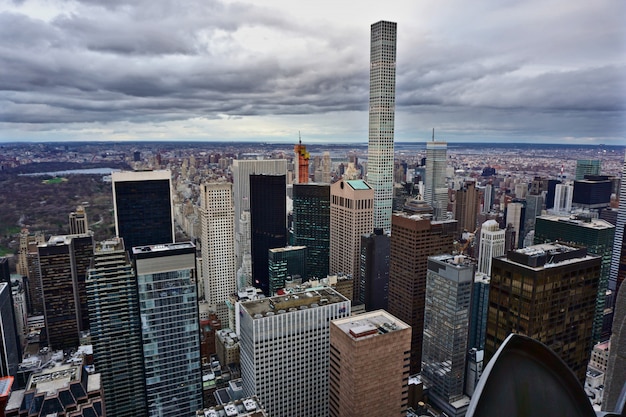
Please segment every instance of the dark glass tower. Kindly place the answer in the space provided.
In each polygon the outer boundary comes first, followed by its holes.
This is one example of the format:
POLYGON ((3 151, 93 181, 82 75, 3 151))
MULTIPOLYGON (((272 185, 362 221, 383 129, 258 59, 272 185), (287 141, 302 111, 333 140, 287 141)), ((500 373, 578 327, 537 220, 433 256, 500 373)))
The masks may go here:
POLYGON ((382 229, 376 228, 373 233, 362 235, 361 240, 361 249, 358 302, 365 304, 366 311, 372 311, 381 309, 388 310, 389 273, 390 255, 390 237, 388 233, 384 233, 382 229))
POLYGON ((139 171, 135 172, 113 172, 112 181, 115 215, 116 235, 124 239, 126 249, 130 251, 131 247, 155 244, 165 244, 174 242, 174 229, 171 193, 171 171, 139 171))
POLYGON ((294 245, 307 247, 307 271, 308 277, 324 278, 328 275, 329 269, 330 225, 330 186, 326 184, 293 184, 293 229, 294 245))
POLYGON ((262 290, 264 294, 269 295, 269 284, 268 253, 269 249, 283 247, 287 244, 286 221, 286 175, 250 175, 250 197, 251 231, 252 273, 253 285, 262 290))

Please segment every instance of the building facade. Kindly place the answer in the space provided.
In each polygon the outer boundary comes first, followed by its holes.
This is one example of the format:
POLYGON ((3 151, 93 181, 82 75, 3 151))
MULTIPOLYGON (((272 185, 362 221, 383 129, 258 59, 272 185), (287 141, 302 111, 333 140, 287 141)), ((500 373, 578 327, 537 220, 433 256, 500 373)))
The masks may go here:
POLYGON ((328 417, 329 367, 329 343, 330 321, 350 316, 350 301, 329 287, 283 296, 279 296, 238 303, 238 314, 240 342, 240 356, 244 395, 256 395, 272 417, 328 417))
POLYGON ((480 245, 477 269, 477 271, 486 275, 490 275, 491 271, 492 259, 505 254, 505 230, 500 228, 498 223, 494 220, 488 220, 482 224, 480 235, 480 245))
POLYGON ((286 247, 269 249, 268 256, 269 290, 270 295, 275 295, 277 291, 285 287, 285 281, 289 278, 299 278, 303 280, 307 280, 307 247, 303 246, 288 246, 286 247))
POLYGON ((87 214, 84 207, 80 204, 76 209, 76 211, 69 213, 69 234, 84 234, 88 233, 89 228, 87 214))
POLYGON ((622 170, 621 181, 619 192, 619 204, 617 216, 617 220, 615 226, 615 234, 613 248, 613 257, 611 263, 611 269, 609 283, 609 289, 613 290, 617 295, 619 287, 626 277, 626 251, 624 251, 625 244, 624 239, 624 233, 626 229, 626 154, 622 170))
POLYGON ((426 142, 426 169, 424 185, 424 200, 432 206, 434 210, 436 220, 442 219, 447 211, 448 193, 448 188, 446 182, 447 154, 447 143, 439 141, 426 142))
POLYGON ((353 279, 353 297, 358 293, 360 262, 360 253, 361 235, 373 232, 373 206, 375 191, 363 180, 341 180, 331 185, 331 206, 330 245, 330 274, 342 274, 351 275, 353 279))
POLYGON ((198 303, 196 289, 195 257, 196 249, 194 245, 187 243, 133 247, 133 259, 139 294, 139 310, 143 351, 143 363, 146 381, 146 394, 149 416, 168 417, 190 416, 203 406, 202 389, 198 303))
POLYGON ((390 245, 390 263, 388 309, 390 313, 411 326, 412 330, 411 355, 411 374, 419 373, 421 368, 423 336, 425 297, 428 257, 452 252, 454 238, 457 232, 457 220, 443 221, 436 221, 417 215, 410 216, 400 213, 392 216, 392 229, 390 245))
POLYGON ((380 21, 371 25, 369 122, 369 131, 367 181, 375 191, 374 202, 374 226, 388 231, 391 226, 393 191, 394 141, 395 99, 396 59, 396 44, 397 26, 396 22, 380 21))
POLYGON ((171 173, 168 169, 155 171, 112 172, 112 180, 113 202, 115 213, 116 236, 123 238, 128 251, 136 246, 174 243, 175 235, 171 185, 171 173))
POLYGON ((356 316, 333 320, 330 325, 329 417, 388 416, 404 416, 408 405, 408 387, 411 335, 411 327, 382 309, 356 316))
POLYGON ((381 309, 388 310, 389 277, 390 255, 390 236, 389 232, 385 233, 382 229, 377 228, 371 233, 362 235, 361 239, 360 278, 358 298, 359 302, 365 305, 366 311, 372 311, 381 309))
POLYGON ((519 333, 533 338, 545 344, 564 360, 580 381, 584 382, 587 366, 590 356, 598 284, 601 273, 601 257, 588 255, 586 248, 576 248, 559 244, 541 244, 510 252, 505 256, 494 259, 490 285, 488 321, 485 347, 487 359, 491 358, 498 348, 510 333, 519 333))

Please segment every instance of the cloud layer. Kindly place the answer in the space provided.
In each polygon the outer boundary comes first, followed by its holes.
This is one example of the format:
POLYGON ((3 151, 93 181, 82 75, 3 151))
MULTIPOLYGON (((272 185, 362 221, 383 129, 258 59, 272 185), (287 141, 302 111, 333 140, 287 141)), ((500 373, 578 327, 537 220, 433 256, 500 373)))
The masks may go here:
POLYGON ((0 0, 0 140, 171 139, 293 140, 298 129, 314 141, 367 141, 369 25, 379 19, 398 21, 397 109, 395 134, 398 140, 426 140, 433 125, 449 140, 524 140, 557 142, 567 137, 571 141, 622 144, 626 143, 626 30, 623 25, 626 3, 606 0, 487 1, 471 6, 460 0, 440 2, 398 2, 380 14, 380 2, 349 1, 338 4, 322 1, 306 7, 282 0, 263 1, 264 6, 240 2, 213 0, 192 0, 182 3, 169 0, 146 1, 0 0))

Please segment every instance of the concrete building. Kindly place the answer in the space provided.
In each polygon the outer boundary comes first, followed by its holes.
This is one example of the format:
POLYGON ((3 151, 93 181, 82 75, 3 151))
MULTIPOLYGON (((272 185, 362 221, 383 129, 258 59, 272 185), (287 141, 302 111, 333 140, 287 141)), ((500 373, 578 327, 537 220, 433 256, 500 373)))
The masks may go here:
POLYGON ((265 411, 256 397, 249 397, 238 400, 235 400, 227 403, 218 405, 200 410, 197 411, 196 416, 199 417, 219 417, 223 416, 234 417, 270 417, 265 411))
POLYGON ((500 228, 498 223, 494 220, 488 220, 482 224, 480 235, 480 245, 477 269, 476 271, 490 276, 491 272, 492 258, 504 255, 505 251, 505 230, 500 228))
POLYGON ((330 365, 329 388, 329 417, 382 416, 404 416, 408 405, 408 386, 411 337, 411 327, 382 309, 356 316, 333 320, 330 325, 330 365))
POLYGON ((465 230, 471 233, 475 232, 477 219, 478 205, 478 192, 475 180, 467 180, 460 189, 455 192, 455 217, 458 222, 458 231, 461 235, 465 230))
POLYGON ((223 329, 216 332, 216 353, 221 364, 226 365, 236 364, 239 365, 240 361, 240 349, 239 338, 233 330, 229 329, 223 329))
POLYGON ((44 305, 44 312, 48 342, 48 346, 52 349, 70 349, 79 346, 79 332, 89 330, 89 317, 85 282, 88 268, 93 254, 93 237, 89 235, 68 235, 64 236, 52 236, 47 243, 38 247, 38 254, 44 305))
POLYGON ((330 243, 330 184, 293 184, 293 246, 307 246, 307 272, 310 277, 322 278, 328 275, 329 271, 330 243))
POLYGON ((225 304, 229 294, 235 293, 237 287, 236 282, 235 259, 234 209, 232 195, 232 184, 224 182, 225 183, 208 183, 200 185, 201 211, 201 229, 202 277, 205 299, 215 310, 221 322, 226 323, 228 319, 228 310, 225 304))
POLYGON ((470 399, 465 394, 465 376, 469 346, 468 335, 470 320, 470 313, 475 264, 471 259, 459 255, 455 256, 444 254, 428 258, 422 358, 422 369, 421 376, 425 386, 429 387, 429 398, 432 404, 443 410, 450 417, 464 417, 470 399))
POLYGON ((113 202, 115 213, 116 236, 123 238, 128 251, 135 246, 173 243, 175 238, 174 219, 172 199, 171 172, 167 170, 158 170, 156 171, 129 171, 113 172, 111 176, 112 180, 113 202))
POLYGON ((547 215, 538 217, 536 221, 535 240, 536 244, 558 241, 558 242, 586 247, 589 254, 601 257, 601 273, 598 287, 592 339, 594 343, 606 340, 610 337, 610 328, 603 329, 605 314, 613 314, 612 306, 606 306, 605 303, 610 271, 615 230, 614 226, 606 221, 582 215, 574 216, 553 216, 547 215))
POLYGON ((101 382, 109 416, 122 417, 147 416, 147 405, 145 397, 145 376, 143 366, 143 355, 137 286, 133 269, 122 239, 117 238, 95 244, 93 262, 89 268, 86 282, 91 325, 90 329, 93 348, 94 365, 101 375, 101 382))
POLYGON ((388 231, 391 226, 393 191, 394 141, 395 99, 396 59, 396 38, 397 26, 395 22, 380 21, 371 25, 370 64, 369 132, 368 150, 367 181, 374 190, 374 226, 388 231))
POLYGON ((613 325, 613 333, 610 340, 611 344, 605 377, 605 389, 603 394, 602 407, 602 411, 611 411, 616 410, 623 390, 624 382, 624 376, 626 373, 626 286, 621 286, 618 292, 615 304, 615 311, 613 325))
POLYGON ((361 235, 373 232, 373 212, 374 190, 363 180, 341 180, 331 185, 331 195, 330 254, 330 274, 344 274, 351 275, 353 279, 353 294, 358 294, 361 235))
POLYGON ((269 415, 273 417, 328 417, 329 328, 331 320, 350 316, 350 301, 329 287, 283 296, 279 296, 244 302, 238 304, 238 331, 240 338, 241 369, 243 382, 244 394, 248 396, 257 395, 269 415))
POLYGON ((17 371, 18 366, 21 361, 21 351, 20 340, 16 331, 17 328, 10 283, 4 282, 0 282, 0 376, 15 376, 17 371))
POLYGON ((390 245, 390 262, 388 310, 391 314, 410 325, 412 329, 411 356, 410 374, 419 373, 421 368, 427 265, 429 256, 452 252, 454 236, 457 232, 457 220, 441 221, 435 221, 416 215, 411 216, 401 213, 392 215, 392 229, 390 245))
POLYGON ((196 289, 195 257, 196 249, 193 244, 188 242, 163 245, 142 246, 133 248, 133 260, 140 298, 139 309, 143 350, 143 363, 146 379, 146 394, 149 416, 178 417, 182 415, 191 415, 202 406, 202 387, 198 303, 196 289))
POLYGON ((522 231, 523 225, 523 218, 524 204, 520 202, 510 202, 506 207, 506 225, 511 224, 516 236, 515 245, 513 249, 515 249, 520 246, 519 242, 523 240, 522 231))
POLYGON ((433 132, 433 141, 426 143, 426 177, 424 183, 424 200, 432 206, 434 210, 436 220, 440 220, 444 218, 447 210, 448 194, 448 188, 446 182, 447 154, 447 143, 439 141, 435 142, 433 132))
POLYGON ((358 298, 359 302, 365 305, 366 311, 372 311, 381 309, 388 310, 389 277, 390 255, 390 236, 389 232, 385 233, 382 229, 376 228, 374 232, 362 235, 361 240, 360 273, 360 278, 358 298))
POLYGON ((569 184, 556 184, 554 194, 554 203, 552 208, 552 212, 563 215, 569 214, 572 210, 573 186, 569 184))
POLYGON ((502 343, 510 333, 517 333, 528 336, 543 343, 559 355, 575 374, 579 381, 584 382, 586 370, 590 355, 598 284, 601 273, 601 257, 588 255, 586 248, 576 248, 556 243, 536 245, 510 252, 505 256, 494 259, 490 285, 488 322, 485 348, 487 360, 491 358, 502 343))
POLYGON ((69 214, 69 234, 84 234, 88 233, 89 229, 87 214, 84 207, 80 205, 76 207, 76 211, 69 214))

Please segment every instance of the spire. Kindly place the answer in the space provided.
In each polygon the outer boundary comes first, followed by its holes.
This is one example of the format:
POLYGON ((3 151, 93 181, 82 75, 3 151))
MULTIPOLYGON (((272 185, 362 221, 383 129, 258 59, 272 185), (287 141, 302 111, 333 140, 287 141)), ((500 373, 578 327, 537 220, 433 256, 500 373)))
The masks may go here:
POLYGON ((435 129, 433 127, 432 134, 432 140, 434 143, 435 139, 434 133, 435 129))

